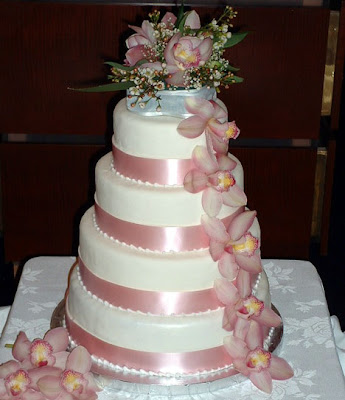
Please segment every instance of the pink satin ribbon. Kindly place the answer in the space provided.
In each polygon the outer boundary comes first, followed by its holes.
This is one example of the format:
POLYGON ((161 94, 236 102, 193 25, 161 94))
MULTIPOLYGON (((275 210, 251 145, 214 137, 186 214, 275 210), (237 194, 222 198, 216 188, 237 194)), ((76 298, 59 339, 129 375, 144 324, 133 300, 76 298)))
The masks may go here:
MULTIPOLYGON (((119 219, 113 216, 104 210, 95 201, 95 209, 96 223, 103 232, 117 240, 124 243, 145 249, 156 250, 162 252, 167 252, 171 251, 176 252, 190 251, 197 249, 205 248, 209 247, 209 238, 202 225, 179 227, 170 227, 150 226, 137 224, 119 219)), ((243 207, 240 207, 236 212, 221 220, 227 228, 233 218, 243 211, 243 207)))
POLYGON ((195 167, 191 159, 153 159, 134 156, 123 152, 113 145, 112 150, 114 161, 114 167, 119 173, 127 177, 145 182, 154 183, 165 185, 183 185, 184 178, 188 171, 195 167))
POLYGON ((91 293, 117 307, 159 315, 188 314, 202 312, 209 310, 214 310, 221 307, 225 306, 219 301, 213 288, 204 290, 187 292, 159 292, 134 289, 118 285, 102 279, 92 273, 86 266, 79 256, 78 262, 80 275, 84 285, 91 293))
MULTIPOLYGON (((181 353, 160 353, 140 351, 123 348, 103 341, 87 332, 72 320, 69 315, 67 307, 66 308, 66 325, 72 339, 76 344, 81 345, 87 348, 90 354, 107 361, 115 365, 123 366, 140 370, 167 373, 194 373, 198 371, 217 369, 232 364, 231 358, 223 346, 197 351, 181 353)), ((140 342, 140 334, 138 331, 138 339, 140 342)), ((116 329, 114 329, 114 335, 116 335, 116 329)))

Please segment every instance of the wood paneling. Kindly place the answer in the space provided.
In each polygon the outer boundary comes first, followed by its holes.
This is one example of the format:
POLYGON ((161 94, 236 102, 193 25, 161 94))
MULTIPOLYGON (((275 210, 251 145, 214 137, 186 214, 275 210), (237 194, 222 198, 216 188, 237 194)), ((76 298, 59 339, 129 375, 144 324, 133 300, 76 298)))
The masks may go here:
MULTIPOLYGON (((71 92, 66 87, 103 83, 107 70, 101 63, 108 59, 122 61, 125 53, 125 39, 131 32, 127 24, 139 24, 152 8, 136 6, 49 3, 11 1, 0 3, 0 50, 2 57, 0 80, 0 93, 2 106, 0 110, 0 132, 54 134, 108 134, 111 126, 111 115, 114 104, 123 94, 90 94, 71 92)), ((235 25, 251 32, 244 42, 227 51, 227 55, 233 64, 241 68, 240 75, 245 78, 244 83, 222 92, 221 96, 229 107, 231 118, 236 120, 242 129, 242 136, 246 138, 318 138, 329 10, 320 8, 238 8, 239 15, 235 25)), ((200 15, 208 19, 219 14, 220 10, 207 8, 199 8, 200 15)))
POLYGON ((46 254, 61 255, 75 254, 78 241, 78 227, 81 215, 93 202, 94 190, 94 170, 95 164, 104 150, 103 146, 99 146, 24 144, 8 144, 2 143, 0 147, 1 165, 1 177, 3 200, 3 215, 5 254, 7 261, 21 260, 30 256, 46 254))

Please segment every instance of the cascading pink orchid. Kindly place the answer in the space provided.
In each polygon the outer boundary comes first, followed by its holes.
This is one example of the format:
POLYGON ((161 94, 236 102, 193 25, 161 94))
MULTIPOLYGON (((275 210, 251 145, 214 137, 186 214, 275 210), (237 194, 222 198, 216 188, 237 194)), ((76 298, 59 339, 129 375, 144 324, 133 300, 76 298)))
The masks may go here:
POLYGON ((244 191, 237 185, 234 177, 231 172, 237 165, 236 161, 229 157, 224 155, 213 155, 206 147, 200 146, 196 146, 192 154, 192 158, 195 168, 186 174, 184 181, 184 186, 186 190, 192 193, 196 193, 203 190, 202 199, 203 210, 211 217, 217 216, 221 208, 222 204, 232 207, 237 207, 245 205, 248 202, 244 191))
POLYGON ((204 132, 211 139, 213 150, 219 154, 227 154, 229 139, 235 139, 239 136, 240 132, 239 128, 236 125, 235 121, 227 122, 227 113, 219 104, 214 101, 209 101, 205 99, 194 97, 185 99, 185 108, 192 116, 185 119, 180 123, 177 129, 182 136, 189 138, 195 138, 199 136, 204 132))
POLYGON ((179 31, 169 41, 164 51, 164 57, 169 76, 165 81, 169 84, 178 87, 186 87, 184 74, 186 70, 204 65, 207 60, 211 57, 213 43, 210 38, 201 38, 193 36, 183 36, 179 31))
POLYGON ((281 380, 285 380, 291 378, 294 374, 292 369, 288 363, 283 359, 274 355, 262 348, 263 339, 262 330, 258 322, 252 320, 245 340, 235 336, 227 336, 224 340, 224 346, 232 358, 235 369, 250 379, 254 385, 264 392, 268 393, 272 393, 272 379, 281 380))
POLYGON ((69 353, 66 351, 69 341, 66 329, 59 327, 47 332, 43 339, 35 339, 34 341, 30 342, 24 332, 19 333, 13 347, 12 353, 14 358, 20 362, 23 368, 33 368, 47 366, 54 366, 62 369, 66 362, 69 353))
POLYGON ((56 376, 48 374, 40 378, 37 382, 37 386, 44 395, 51 400, 96 400, 97 396, 96 392, 100 390, 94 380, 92 373, 90 372, 91 364, 91 357, 85 348, 81 346, 77 346, 68 356, 65 369, 60 376, 56 376))
POLYGON ((250 211, 249 210, 241 213, 233 219, 228 228, 225 227, 222 221, 217 218, 212 218, 203 214, 201 221, 207 234, 210 238, 210 253, 214 261, 218 261, 218 268, 231 271, 240 268, 252 274, 256 274, 262 272, 262 267, 259 249, 259 240, 251 234, 250 230, 256 217, 256 211, 250 211))

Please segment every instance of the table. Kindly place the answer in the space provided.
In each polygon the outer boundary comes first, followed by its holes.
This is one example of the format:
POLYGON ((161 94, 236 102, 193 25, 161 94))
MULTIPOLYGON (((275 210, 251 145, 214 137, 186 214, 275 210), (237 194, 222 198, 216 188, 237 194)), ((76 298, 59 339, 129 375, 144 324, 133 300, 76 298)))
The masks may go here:
MULTIPOLYGON (((310 262, 293 260, 262 260, 270 283, 273 303, 278 308, 284 323, 284 336, 278 354, 289 361, 295 372, 295 377, 287 381, 275 381, 273 392, 270 396, 260 392, 247 380, 234 388, 220 389, 212 384, 208 386, 207 393, 191 393, 193 399, 220 399, 259 400, 263 399, 282 400, 296 399, 321 400, 345 399, 345 382, 337 355, 326 301, 321 280, 314 266, 310 262)), ((59 302, 63 299, 66 286, 68 271, 76 259, 72 257, 38 257, 30 260, 25 264, 11 311, 0 342, 0 362, 4 362, 12 358, 10 350, 3 346, 7 343, 13 343, 20 330, 24 330, 30 340, 42 336, 49 328, 51 315, 59 302)), ((149 397, 147 387, 142 394, 139 387, 135 389, 135 396, 127 394, 128 385, 124 384, 119 394, 111 399, 133 398, 137 400, 146 399, 162 399, 161 393, 156 395, 153 387, 149 397)), ((100 400, 109 400, 106 390, 99 395, 100 400)), ((164 398, 172 396, 170 391, 164 398)))

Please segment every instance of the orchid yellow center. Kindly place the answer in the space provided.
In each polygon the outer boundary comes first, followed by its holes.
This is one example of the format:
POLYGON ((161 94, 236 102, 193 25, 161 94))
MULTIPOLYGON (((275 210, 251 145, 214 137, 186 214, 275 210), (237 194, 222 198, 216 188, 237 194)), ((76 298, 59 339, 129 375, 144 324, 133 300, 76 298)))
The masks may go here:
POLYGON ((200 55, 198 50, 194 50, 189 48, 189 46, 182 45, 179 43, 175 45, 174 54, 175 57, 178 61, 178 67, 183 70, 194 66, 198 66, 200 62, 200 55))
POLYGON ((68 393, 79 392, 81 393, 83 389, 84 379, 82 375, 82 374, 72 370, 65 370, 63 374, 62 375, 61 383, 62 385, 68 393))
POLYGON ((260 316, 261 313, 264 308, 264 303, 258 299, 254 296, 249 296, 249 297, 243 300, 243 307, 240 311, 244 314, 248 315, 249 316, 260 316))
POLYGON ((227 138, 228 139, 235 138, 237 134, 237 129, 238 129, 236 125, 231 123, 230 123, 228 127, 228 128, 225 133, 227 138))
POLYGON ((218 175, 218 184, 217 188, 223 191, 227 191, 231 186, 235 185, 236 182, 234 177, 233 176, 233 175, 228 172, 220 172, 218 175))
POLYGON ((6 378, 5 381, 6 386, 8 387, 12 395, 13 396, 17 396, 26 391, 28 386, 31 382, 27 372, 26 371, 21 369, 13 373, 6 378))
POLYGON ((252 256, 258 248, 259 247, 259 243, 258 239, 254 237, 249 233, 248 233, 244 235, 244 239, 245 239, 243 243, 233 245, 233 251, 236 253, 245 253, 249 256, 252 256))
POLYGON ((257 370, 259 372, 263 369, 270 367, 271 353, 266 351, 261 348, 256 348, 255 350, 251 351, 248 355, 247 361, 247 365, 249 368, 253 368, 257 370))
POLYGON ((45 366, 48 364, 48 360, 52 357, 53 349, 51 345, 46 341, 39 339, 33 342, 30 349, 31 361, 34 366, 39 367, 45 366))

